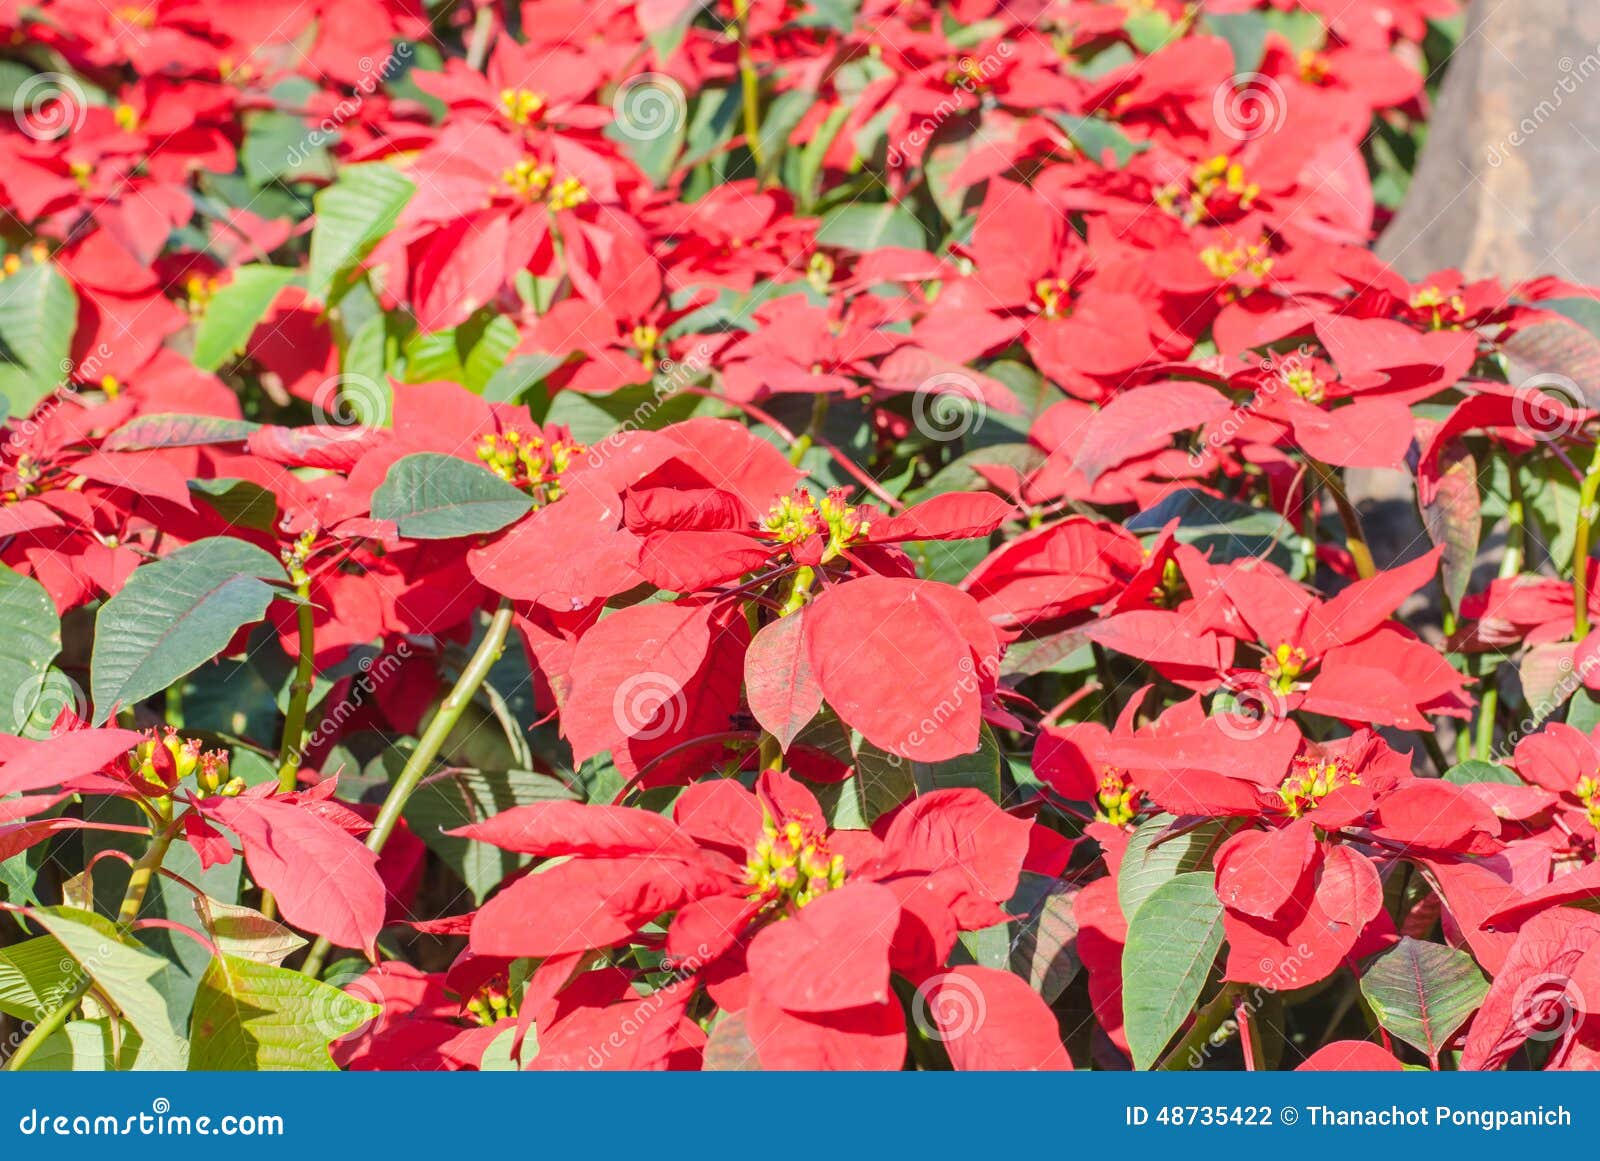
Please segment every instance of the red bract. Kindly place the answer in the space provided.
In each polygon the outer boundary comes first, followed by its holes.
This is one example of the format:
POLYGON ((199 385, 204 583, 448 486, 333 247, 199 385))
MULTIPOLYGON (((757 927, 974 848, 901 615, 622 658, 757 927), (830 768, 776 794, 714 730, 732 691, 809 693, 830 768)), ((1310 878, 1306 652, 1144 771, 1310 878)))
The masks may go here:
MULTIPOLYGON (((742 1014, 757 1053, 766 1067, 897 1068, 905 1051, 903 1014, 889 987, 891 969, 919 984, 938 968, 959 931, 988 925, 1014 889, 1027 845, 1028 824, 1008 818, 979 793, 952 790, 927 796, 897 815, 882 833, 830 830, 814 796, 788 774, 764 772, 756 796, 731 782, 698 783, 679 798, 671 820, 638 809, 554 803, 515 808, 462 833, 528 855, 572 857, 518 880, 475 916, 471 949, 487 957, 560 956, 632 940, 662 912, 675 912, 662 946, 685 980, 702 980, 721 1009, 742 1014)), ((1026 1029, 1038 998, 1007 997, 994 1020, 1026 1029)), ((1064 1061, 1057 1046, 1035 1049, 1028 1066, 1064 1061)), ((966 1048, 981 1067, 988 1038, 966 1048)))

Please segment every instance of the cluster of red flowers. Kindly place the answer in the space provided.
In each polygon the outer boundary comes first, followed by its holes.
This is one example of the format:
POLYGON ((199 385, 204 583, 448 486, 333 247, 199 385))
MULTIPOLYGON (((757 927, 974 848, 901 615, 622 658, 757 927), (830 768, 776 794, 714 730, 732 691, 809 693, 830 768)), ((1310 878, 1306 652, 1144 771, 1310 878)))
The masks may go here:
POLYGON ((1596 291, 1548 278, 1510 287, 1446 272, 1410 284, 1368 248, 1397 202, 1454 0, 1002 3, 991 0, 207 3, 1 5, 15 116, 0 128, 0 389, 11 404, 0 454, 0 669, 19 690, 0 729, 0 893, 35 929, 0 940, 0 980, 49 951, 65 1011, 39 1010, 0 987, 0 1011, 37 1025, 12 1064, 38 1066, 51 1036, 79 1067, 188 1059, 194 1067, 639 1068, 1600 1067, 1600 679, 1590 627, 1600 596, 1589 544, 1600 466, 1583 468, 1600 403, 1596 291), (1391 469, 1414 481, 1422 532, 1382 569, 1346 485, 1348 469, 1391 469), (136 958, 200 960, 155 1018, 77 959, 73 932, 92 929, 136 958), (254 1003, 308 1036, 215 1023, 254 1003))

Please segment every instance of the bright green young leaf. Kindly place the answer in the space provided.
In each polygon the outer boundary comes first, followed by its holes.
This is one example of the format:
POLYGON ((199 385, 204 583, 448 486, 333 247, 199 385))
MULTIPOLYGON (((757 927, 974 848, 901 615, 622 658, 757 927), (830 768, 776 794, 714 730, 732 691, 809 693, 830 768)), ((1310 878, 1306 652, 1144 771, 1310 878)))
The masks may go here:
POLYGON ((394 225, 397 217, 414 192, 416 187, 392 165, 379 163, 348 166, 340 171, 337 181, 314 197, 316 223, 312 233, 306 293, 316 301, 328 301, 338 277, 362 258, 394 225))
POLYGON ((1387 1030, 1436 1061, 1448 1042, 1480 1005, 1490 985, 1468 952, 1407 936, 1373 960, 1361 977, 1361 990, 1379 1023, 1387 1030))
POLYGON ((121 591, 100 608, 96 621, 91 683, 96 725, 103 723, 118 705, 129 705, 164 689, 222 652, 238 629, 262 619, 275 592, 266 580, 286 580, 280 561, 259 547, 232 538, 218 537, 198 541, 135 570, 121 591))
POLYGON ((328 1049, 331 1042, 355 1032, 380 1014, 380 1007, 302 973, 224 953, 203 975, 192 1012, 189 1069, 199 1071, 335 1071, 328 1049))
POLYGON ((231 357, 243 351, 254 331, 282 290, 298 276, 294 268, 259 265, 247 265, 238 269, 230 282, 215 293, 207 305, 196 331, 193 361, 203 370, 214 371, 231 357))
POLYGON ((52 935, 42 935, 0 950, 0 1011, 23 1021, 35 1021, 71 990, 78 977, 77 965, 59 941, 52 935))
POLYGON ((8 399, 10 414, 23 416, 67 379, 72 369, 71 349, 77 318, 77 296, 68 282, 52 263, 27 265, 4 280, 4 293, 0 295, 0 394, 8 399))
POLYGON ((142 1059, 143 1043, 139 1033, 125 1023, 114 1031, 110 1017, 72 1020, 42 1043, 22 1067, 22 1071, 51 1072, 95 1072, 149 1070, 156 1067, 142 1059))
POLYGON ((395 521, 401 536, 425 540, 445 539, 496 532, 530 512, 533 503, 525 493, 478 465, 453 456, 434 453, 420 453, 404 457, 392 464, 372 499, 371 514, 375 519, 395 521))
POLYGON ((0 565, 0 625, 5 627, 0 639, 0 732, 15 734, 29 721, 46 691, 48 669, 61 648, 60 623, 53 601, 39 582, 0 565))
POLYGON ((1222 907, 1214 888, 1214 876, 1209 872, 1189 872, 1168 880, 1151 892, 1132 917, 1122 959, 1124 1024, 1136 1069, 1149 1069, 1157 1060, 1198 999, 1223 938, 1222 907))
POLYGON ((184 1067, 187 1049, 178 1031, 172 1025, 170 1009, 156 978, 171 969, 170 964, 118 930, 110 920, 94 913, 65 906, 32 910, 28 915, 57 939, 66 952, 93 981, 97 989, 138 1032, 143 1042, 136 1063, 140 1068, 178 1070, 184 1067))

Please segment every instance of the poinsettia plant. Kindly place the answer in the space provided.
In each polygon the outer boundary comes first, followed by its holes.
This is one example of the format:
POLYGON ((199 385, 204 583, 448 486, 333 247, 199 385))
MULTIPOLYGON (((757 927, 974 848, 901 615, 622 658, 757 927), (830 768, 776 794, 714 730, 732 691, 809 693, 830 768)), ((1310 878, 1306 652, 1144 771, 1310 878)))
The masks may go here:
POLYGON ((10 120, 0 123, 0 612, 0 1055, 7 1069, 1453 1069, 1600 1068, 1600 574, 1591 550, 1600 475, 1600 292, 1561 280, 1403 279, 1369 249, 1402 197, 1436 77, 1461 24, 1454 0, 1181 3, 690 0, 102 5, 46 0, 0 8, 10 120), (1404 490, 1374 535, 1373 470, 1404 490))

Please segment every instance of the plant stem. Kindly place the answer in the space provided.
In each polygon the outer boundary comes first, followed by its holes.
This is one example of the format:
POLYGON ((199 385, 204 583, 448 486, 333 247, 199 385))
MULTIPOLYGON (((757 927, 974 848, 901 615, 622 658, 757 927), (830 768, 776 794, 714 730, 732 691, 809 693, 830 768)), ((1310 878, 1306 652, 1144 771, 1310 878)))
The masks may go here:
POLYGON ((1209 1039, 1233 1014, 1236 1005, 1245 992, 1245 984, 1229 981, 1200 1011, 1185 1036, 1156 1066, 1157 1070, 1183 1070, 1189 1068, 1187 1061, 1192 1054, 1204 1059, 1209 1039))
POLYGON ((476 14, 467 48, 466 65, 474 71, 481 71, 486 61, 496 22, 496 13, 493 3, 485 3, 476 14))
POLYGON ((1506 548, 1498 574, 1500 578, 1505 579, 1515 576, 1522 570, 1526 556, 1526 506, 1524 492, 1520 476, 1515 463, 1509 466, 1509 498, 1507 508, 1507 537, 1506 548))
POLYGON ((1498 664, 1485 676, 1477 726, 1476 757, 1483 761, 1489 761, 1493 746, 1498 700, 1498 689, 1497 680, 1499 668, 1498 664))
POLYGON ((1588 608, 1588 582, 1587 569, 1597 490, 1600 491, 1600 443, 1597 444, 1587 472, 1581 484, 1572 561, 1574 593, 1574 640, 1580 642, 1586 637, 1590 627, 1588 608))
POLYGON ((789 454, 789 461, 794 467, 799 467, 806 454, 812 447, 817 434, 821 432, 826 417, 829 399, 825 393, 818 393, 813 400, 812 411, 807 428, 792 443, 789 454))
MULTIPOLYGON (((394 830, 410 797, 429 771, 448 738, 501 653, 512 623, 513 609, 510 600, 502 598, 477 649, 432 718, 390 791, 364 844, 375 854, 380 854, 394 830)), ((318 938, 300 969, 307 975, 318 976, 332 944, 325 938, 318 938)))
POLYGON ((306 720, 310 696, 314 686, 314 609, 310 603, 306 585, 301 585, 299 592, 301 602, 297 610, 298 660, 281 742, 278 770, 279 792, 287 793, 295 789, 303 756, 306 720))
POLYGON ((738 47, 738 64, 741 82, 742 107, 746 146, 759 173, 764 163, 764 153, 760 138, 759 78, 749 49, 748 32, 749 0, 734 0, 735 31, 738 47))
MULTIPOLYGON (((118 913, 117 926, 120 933, 126 933, 137 918, 150 885, 179 829, 175 820, 169 823, 154 835, 147 851, 131 868, 129 881, 118 913)), ((93 985, 92 976, 85 970, 70 992, 49 1012, 38 1021, 4 1066, 5 1071, 19 1071, 44 1043, 67 1023, 80 1002, 93 985)))
POLYGON ((1347 547, 1353 559, 1359 579, 1368 579, 1376 574, 1376 568, 1358 511, 1350 500, 1335 472, 1327 466, 1314 459, 1307 459, 1323 486, 1333 498, 1346 534, 1347 547))

